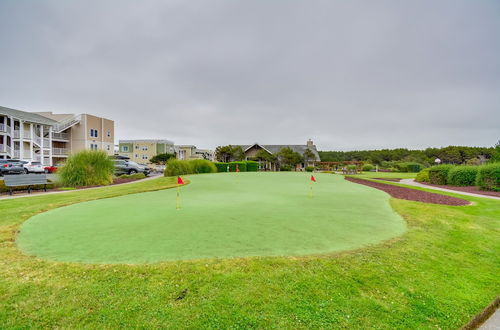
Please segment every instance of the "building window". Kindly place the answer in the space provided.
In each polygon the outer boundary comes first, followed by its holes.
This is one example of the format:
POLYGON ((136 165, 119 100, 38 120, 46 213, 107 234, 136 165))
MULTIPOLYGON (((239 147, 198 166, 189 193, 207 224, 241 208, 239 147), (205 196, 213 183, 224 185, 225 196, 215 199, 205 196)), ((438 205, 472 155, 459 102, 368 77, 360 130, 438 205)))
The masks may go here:
POLYGON ((138 158, 139 157, 138 154, 135 154, 135 158, 138 158))
POLYGON ((122 146, 122 152, 129 152, 129 147, 127 146, 122 146))
POLYGON ((98 150, 98 145, 96 144, 90 144, 90 150, 98 150))
POLYGON ((138 150, 139 148, 138 144, 137 146, 136 144, 135 149, 138 150))
POLYGON ((143 151, 147 151, 149 149, 147 148, 149 147, 146 146, 142 147, 142 149, 143 151))
POLYGON ((98 130, 96 129, 90 129, 90 136, 92 137, 96 137, 97 139, 98 135, 98 130))
POLYGON ((110 145, 107 145, 107 149, 109 152, 110 149, 110 145))
POLYGON ((148 156, 146 155, 142 155, 142 159, 145 160, 149 159, 148 158, 148 156))
POLYGON ((111 137, 111 133, 109 129, 107 132, 107 136, 110 137, 111 137))

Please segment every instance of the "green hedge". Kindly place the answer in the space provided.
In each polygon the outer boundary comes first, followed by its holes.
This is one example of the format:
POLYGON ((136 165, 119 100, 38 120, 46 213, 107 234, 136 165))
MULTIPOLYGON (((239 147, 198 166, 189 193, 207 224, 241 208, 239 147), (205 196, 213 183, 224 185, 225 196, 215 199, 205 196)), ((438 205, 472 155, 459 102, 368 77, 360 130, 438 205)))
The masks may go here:
POLYGON ((127 175, 129 174, 120 175, 119 178, 124 179, 142 179, 146 178, 145 174, 143 173, 134 173, 134 174, 127 175))
POLYGON ((193 173, 199 174, 204 173, 215 173, 217 172, 217 168, 214 164, 214 163, 208 160, 201 159, 198 159, 194 160, 190 160, 191 165, 193 170, 193 173))
POLYGON ((447 179, 447 184, 457 186, 474 186, 476 182, 476 179, 478 171, 479 166, 455 166, 449 171, 447 179))
POLYGON ((217 162, 213 164, 216 166, 218 172, 224 173, 222 172, 227 172, 227 168, 229 163, 223 162, 217 162))
POLYGON ((180 160, 171 158, 167 162, 165 171, 163 176, 174 176, 191 174, 210 173, 216 173, 217 169, 216 165, 210 161, 206 160, 199 159, 191 160, 180 160))
POLYGON ((479 167, 476 181, 476 185, 480 187, 480 189, 487 190, 500 191, 500 163, 491 163, 493 164, 484 165, 479 167))
POLYGON ((290 171, 292 170, 292 166, 290 165, 282 165, 280 169, 280 171, 290 171))
POLYGON ((185 160, 180 160, 172 158, 167 161, 166 167, 164 172, 164 176, 168 177, 169 176, 176 176, 190 174, 194 173, 194 171, 192 165, 189 161, 185 160))
POLYGON ((422 170, 416 175, 415 181, 420 182, 429 182, 429 168, 426 168, 422 170))
POLYGON ((432 184, 442 185, 446 185, 449 172, 453 167, 453 165, 436 165, 438 166, 433 166, 429 168, 429 182, 432 184))
POLYGON ((313 172, 315 168, 313 167, 315 166, 307 166, 306 168, 305 166, 305 171, 308 172, 313 172))
POLYGON ((236 168, 238 167, 240 172, 246 172, 247 170, 247 165, 245 161, 236 161, 234 162, 230 162, 229 164, 229 168, 230 172, 236 172, 236 168))
POLYGON ((404 162, 400 163, 397 163, 395 166, 399 171, 404 172, 417 173, 421 171, 424 167, 422 164, 414 162, 404 162))
POLYGON ((246 168, 247 172, 255 172, 259 170, 259 163, 255 161, 246 161, 246 168))

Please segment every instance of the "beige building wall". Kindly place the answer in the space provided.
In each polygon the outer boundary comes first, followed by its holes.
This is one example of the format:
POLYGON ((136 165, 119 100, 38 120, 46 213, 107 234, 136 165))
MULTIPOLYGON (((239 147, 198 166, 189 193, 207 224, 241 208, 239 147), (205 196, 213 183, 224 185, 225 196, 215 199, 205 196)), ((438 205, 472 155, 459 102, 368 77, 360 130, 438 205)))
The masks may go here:
POLYGON ((138 163, 149 164, 152 157, 156 156, 157 152, 157 142, 135 142, 133 145, 133 149, 131 154, 129 154, 131 160, 138 163))
POLYGON ((114 155, 114 121, 107 119, 87 114, 82 114, 81 122, 71 127, 71 152, 77 152, 86 149, 90 150, 92 145, 97 145, 97 150, 103 150, 110 155, 114 155), (97 137, 90 135, 97 130, 97 137))

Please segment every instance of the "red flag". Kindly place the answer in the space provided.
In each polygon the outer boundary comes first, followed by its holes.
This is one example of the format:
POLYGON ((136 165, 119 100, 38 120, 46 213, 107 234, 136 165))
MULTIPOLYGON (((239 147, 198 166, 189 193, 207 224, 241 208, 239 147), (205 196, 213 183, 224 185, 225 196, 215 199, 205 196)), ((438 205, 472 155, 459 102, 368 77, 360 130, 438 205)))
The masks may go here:
POLYGON ((178 176, 177 181, 177 182, 179 185, 183 185, 184 183, 184 182, 180 176, 178 176))
POLYGON ((316 182, 316 180, 314 176, 312 174, 310 180, 314 182, 316 182))

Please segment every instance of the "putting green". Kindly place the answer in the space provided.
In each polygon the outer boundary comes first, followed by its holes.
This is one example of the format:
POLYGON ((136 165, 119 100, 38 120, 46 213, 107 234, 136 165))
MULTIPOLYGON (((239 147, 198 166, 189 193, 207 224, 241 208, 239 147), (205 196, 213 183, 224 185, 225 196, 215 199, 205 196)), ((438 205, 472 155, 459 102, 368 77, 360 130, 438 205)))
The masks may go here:
POLYGON ((393 211, 389 204, 389 195, 373 188, 348 182, 341 176, 329 174, 315 174, 318 182, 313 184, 314 198, 310 197, 310 173, 226 173, 189 176, 190 184, 181 188, 182 210, 175 210, 176 189, 136 194, 75 204, 36 215, 23 224, 17 239, 18 247, 27 254, 51 260, 93 263, 148 263, 172 260, 258 256, 292 256, 327 253, 358 248, 400 235, 405 231, 406 225, 403 219, 393 211))

